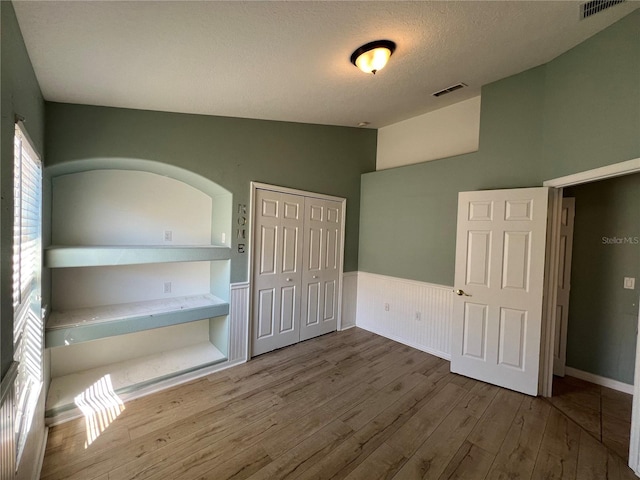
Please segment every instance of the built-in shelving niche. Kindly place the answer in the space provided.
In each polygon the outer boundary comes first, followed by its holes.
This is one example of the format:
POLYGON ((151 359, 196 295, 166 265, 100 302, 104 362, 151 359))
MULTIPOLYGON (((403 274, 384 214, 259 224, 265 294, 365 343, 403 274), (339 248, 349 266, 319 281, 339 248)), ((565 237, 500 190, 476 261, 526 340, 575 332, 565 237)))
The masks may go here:
POLYGON ((226 363, 229 339, 229 299, 231 208, 232 194, 211 182, 197 182, 200 189, 168 175, 133 169, 67 169, 61 175, 50 175, 51 208, 49 245, 44 252, 44 266, 48 279, 48 312, 45 328, 45 345, 49 352, 51 376, 45 413, 51 422, 78 414, 74 398, 107 377, 116 395, 131 394, 172 378, 226 363))

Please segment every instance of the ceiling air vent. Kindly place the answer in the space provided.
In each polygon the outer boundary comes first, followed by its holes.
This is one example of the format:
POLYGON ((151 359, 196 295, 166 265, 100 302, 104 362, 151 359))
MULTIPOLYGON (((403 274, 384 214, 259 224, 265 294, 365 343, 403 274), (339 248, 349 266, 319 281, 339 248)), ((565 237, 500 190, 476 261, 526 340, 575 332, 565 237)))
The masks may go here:
POLYGON ((586 18, 618 4, 626 2, 626 0, 593 0, 580 5, 581 20, 586 18))
POLYGON ((434 97, 438 97, 466 87, 467 85, 461 82, 460 83, 453 85, 441 90, 436 92, 432 94, 434 97))

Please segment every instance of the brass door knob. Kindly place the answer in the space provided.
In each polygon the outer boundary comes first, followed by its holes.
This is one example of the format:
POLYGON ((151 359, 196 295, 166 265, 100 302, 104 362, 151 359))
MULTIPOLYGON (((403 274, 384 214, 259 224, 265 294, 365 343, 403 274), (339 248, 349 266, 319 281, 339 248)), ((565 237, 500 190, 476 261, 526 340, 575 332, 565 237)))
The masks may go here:
POLYGON ((458 290, 453 290, 456 295, 461 296, 473 296, 469 294, 460 289, 456 289, 458 290))

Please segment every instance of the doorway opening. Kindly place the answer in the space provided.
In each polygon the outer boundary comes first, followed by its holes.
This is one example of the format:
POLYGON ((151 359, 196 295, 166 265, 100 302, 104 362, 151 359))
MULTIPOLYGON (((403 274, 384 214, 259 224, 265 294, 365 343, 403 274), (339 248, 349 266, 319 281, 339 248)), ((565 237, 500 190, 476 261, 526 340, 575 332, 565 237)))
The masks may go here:
POLYGON ((619 455, 629 460, 629 466, 638 474, 639 417, 638 402, 638 360, 636 340, 638 320, 638 295, 636 289, 630 289, 624 277, 628 274, 635 278, 638 270, 637 247, 634 242, 640 222, 631 210, 637 210, 637 186, 640 158, 626 162, 545 182, 545 186, 556 187, 550 239, 551 267, 549 278, 556 281, 547 291, 551 300, 547 310, 550 320, 548 332, 553 341, 547 345, 542 374, 547 374, 542 390, 556 406, 619 455), (568 317, 562 310, 562 287, 565 243, 561 240, 562 210, 563 197, 576 197, 577 218, 571 278, 571 288, 568 317), (567 368, 557 365, 558 351, 566 345, 567 368), (569 333, 561 339, 563 327, 569 333), (563 326, 563 317, 569 321, 563 326))
POLYGON ((628 459, 638 307, 637 291, 628 284, 639 275, 640 260, 637 242, 639 221, 637 211, 640 173, 564 188, 560 247, 555 352, 565 353, 554 359, 554 375, 552 403, 583 426, 589 433, 623 458, 628 459), (575 222, 571 221, 571 208, 578 204, 575 222))

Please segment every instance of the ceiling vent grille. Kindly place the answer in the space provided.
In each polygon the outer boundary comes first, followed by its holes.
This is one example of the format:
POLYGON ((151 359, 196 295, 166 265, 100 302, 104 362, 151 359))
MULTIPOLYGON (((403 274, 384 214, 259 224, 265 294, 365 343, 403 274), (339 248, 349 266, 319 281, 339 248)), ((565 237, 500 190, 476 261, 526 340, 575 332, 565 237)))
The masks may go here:
POLYGON ((460 82, 460 83, 453 85, 441 90, 436 92, 432 94, 434 97, 438 97, 452 92, 463 88, 467 86, 465 83, 460 82))
POLYGON ((581 5, 580 8, 581 16, 581 20, 601 12, 602 11, 618 4, 626 2, 626 0, 592 0, 581 5))

